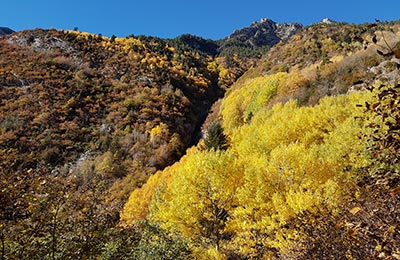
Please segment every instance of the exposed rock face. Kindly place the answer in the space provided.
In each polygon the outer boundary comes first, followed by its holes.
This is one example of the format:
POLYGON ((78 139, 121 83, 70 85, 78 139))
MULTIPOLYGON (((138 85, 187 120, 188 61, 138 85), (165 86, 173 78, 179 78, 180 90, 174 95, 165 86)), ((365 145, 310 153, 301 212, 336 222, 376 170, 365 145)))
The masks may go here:
POLYGON ((337 22, 328 18, 324 18, 320 23, 327 24, 333 24, 337 23, 337 22))
POLYGON ((264 18, 259 21, 253 23, 248 27, 238 30, 233 33, 227 38, 225 40, 225 44, 229 44, 231 42, 239 41, 249 46, 257 47, 266 46, 266 45, 271 46, 279 42, 280 40, 285 39, 293 35, 295 32, 303 27, 300 23, 286 23, 280 24, 273 21, 269 19, 264 18))
POLYGON ((275 32, 281 40, 284 39, 286 39, 294 35, 297 31, 303 27, 302 24, 298 23, 287 23, 279 24, 279 23, 275 25, 277 27, 275 32))
POLYGON ((5 27, 0 27, 0 36, 3 35, 13 34, 11 33, 15 32, 9 28, 5 27))
POLYGON ((38 30, 26 31, 23 35, 16 34, 9 37, 8 42, 16 44, 20 46, 31 46, 35 50, 41 52, 45 52, 50 50, 54 48, 59 48, 66 51, 72 51, 74 50, 67 41, 62 40, 56 37, 50 35, 44 34, 45 30, 39 29, 38 30))

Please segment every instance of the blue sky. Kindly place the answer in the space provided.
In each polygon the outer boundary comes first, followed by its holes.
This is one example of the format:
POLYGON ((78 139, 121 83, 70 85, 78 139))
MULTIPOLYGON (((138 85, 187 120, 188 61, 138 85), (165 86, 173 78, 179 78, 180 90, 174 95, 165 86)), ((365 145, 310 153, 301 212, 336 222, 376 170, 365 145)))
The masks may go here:
POLYGON ((0 18, 0 26, 7 27, 17 31, 27 29, 41 28, 72 29, 76 27, 83 31, 110 36, 114 34, 119 37, 124 37, 131 34, 138 35, 149 35, 167 38, 172 38, 185 33, 189 33, 201 36, 205 38, 219 39, 229 35, 236 29, 242 28, 262 18, 269 18, 277 22, 299 22, 305 25, 317 22, 325 18, 353 23, 373 22, 375 18, 385 21, 400 19, 400 0, 375 1, 367 0, 362 1, 340 0, 317 1, 271 0, 246 0, 242 1, 230 0, 144 0, 140 1, 116 0, 111 1, 93 0, 6 0, 1 3, 2 10, 0 18))

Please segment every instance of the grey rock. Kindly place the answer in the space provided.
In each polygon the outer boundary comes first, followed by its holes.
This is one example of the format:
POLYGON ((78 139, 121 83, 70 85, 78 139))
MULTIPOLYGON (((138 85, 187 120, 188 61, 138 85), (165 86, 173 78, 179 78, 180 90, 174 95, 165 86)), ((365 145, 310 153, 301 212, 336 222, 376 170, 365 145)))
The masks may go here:
POLYGON ((337 22, 328 18, 324 18, 321 22, 320 20, 320 23, 325 24, 333 24, 337 23, 337 22))
POLYGON ((234 31, 231 35, 224 39, 222 48, 230 46, 235 44, 239 44, 243 46, 254 47, 272 46, 282 40, 286 39, 290 37, 303 27, 301 23, 284 23, 280 24, 273 21, 270 19, 264 18, 259 21, 254 22, 248 27, 234 31))
POLYGON ((294 35, 297 31, 303 27, 301 24, 297 23, 287 23, 279 24, 278 22, 277 26, 276 33, 278 37, 282 40, 289 38, 294 35))
POLYGON ((69 43, 56 37, 55 37, 48 35, 42 34, 44 35, 37 35, 23 36, 16 34, 11 36, 8 40, 9 43, 16 44, 20 46, 29 46, 36 51, 42 52, 46 52, 54 48, 58 48, 62 49, 66 51, 74 51, 74 50, 70 45, 69 43))

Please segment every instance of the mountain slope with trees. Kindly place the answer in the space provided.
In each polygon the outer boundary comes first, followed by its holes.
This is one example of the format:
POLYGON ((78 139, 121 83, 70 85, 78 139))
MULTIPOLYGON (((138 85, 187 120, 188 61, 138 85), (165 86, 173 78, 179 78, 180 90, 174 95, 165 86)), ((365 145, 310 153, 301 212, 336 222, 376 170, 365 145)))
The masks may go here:
POLYGON ((41 259, 49 258, 50 251, 55 257, 68 256, 67 252, 80 251, 70 259, 96 254, 96 248, 103 246, 107 231, 118 223, 118 213, 130 192, 144 183, 150 175, 178 160, 188 147, 196 142, 201 125, 212 103, 223 94, 223 90, 217 85, 218 73, 211 58, 177 41, 148 37, 111 38, 74 31, 38 30, 13 33, 0 39, 0 152, 1 230, 2 260, 5 254, 11 259, 30 259, 34 255, 41 259), (42 247, 44 252, 37 252, 38 247, 42 247), (91 233, 100 228, 98 235, 91 233))
POLYGON ((399 255, 398 209, 399 195, 399 98, 399 59, 400 25, 395 23, 353 25, 342 23, 321 23, 304 28, 285 42, 279 43, 268 52, 255 67, 247 71, 228 91, 213 116, 214 123, 222 126, 223 132, 210 131, 203 142, 191 149, 178 163, 153 175, 145 185, 132 193, 122 215, 122 220, 128 227, 147 220, 174 234, 185 237, 196 259, 369 259, 377 258, 397 259, 399 255))
POLYGON ((183 35, 175 39, 135 36, 125 38, 107 37, 77 31, 37 30, 18 32, 0 38, 0 259, 332 259, 399 259, 399 220, 399 136, 400 24, 396 22, 357 25, 333 22, 316 24, 302 28, 296 24, 280 26, 265 19, 235 33, 241 48, 232 48, 230 53, 221 52, 224 41, 214 41, 191 35, 183 35), (267 48, 252 45, 253 36, 261 37, 264 23, 280 38, 267 48))

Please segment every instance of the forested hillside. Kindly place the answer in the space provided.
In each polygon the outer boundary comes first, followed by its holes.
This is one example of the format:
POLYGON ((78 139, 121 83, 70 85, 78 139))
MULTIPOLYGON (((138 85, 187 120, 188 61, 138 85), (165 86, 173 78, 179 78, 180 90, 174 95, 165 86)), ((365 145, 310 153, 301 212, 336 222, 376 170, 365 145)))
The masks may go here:
POLYGON ((208 119, 209 128, 203 142, 190 150, 178 163, 153 175, 143 187, 133 192, 122 214, 122 222, 129 227, 146 219, 175 235, 183 236, 196 259, 397 259, 399 255, 399 158, 399 66, 399 24, 352 25, 340 23, 327 24, 321 23, 302 29, 288 41, 279 43, 268 52, 256 66, 248 71, 230 88, 219 106, 214 108, 213 119, 208 119))
POLYGON ((309 259, 400 259, 399 204, 400 144, 400 24, 396 22, 357 25, 344 23, 323 22, 302 28, 297 24, 274 25, 267 19, 235 33, 241 37, 214 41, 188 34, 172 39, 140 36, 108 37, 75 31, 45 30, 39 29, 14 33, 0 37, 0 259, 309 259), (273 29, 273 44, 260 46, 253 44, 263 22, 273 29), (255 32, 249 39, 242 33, 255 32))
POLYGON ((118 223, 119 212, 130 192, 144 183, 150 175, 179 159, 188 147, 198 140, 200 127, 212 103, 224 93, 218 85, 218 69, 212 59, 177 40, 164 40, 152 37, 111 38, 73 31, 37 30, 16 33, 0 39, 0 126, 1 230, 2 252, 12 259, 30 259, 34 255, 44 260, 49 252, 65 259, 65 251, 71 254, 70 259, 77 259, 81 256, 95 255, 93 245, 84 250, 84 243, 98 243, 107 236, 103 233, 118 223), (39 246, 43 248, 43 254, 37 251, 39 246))

